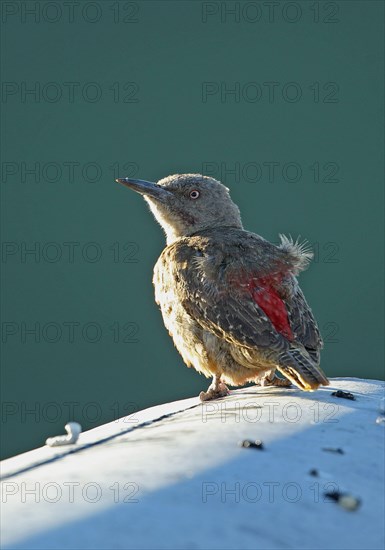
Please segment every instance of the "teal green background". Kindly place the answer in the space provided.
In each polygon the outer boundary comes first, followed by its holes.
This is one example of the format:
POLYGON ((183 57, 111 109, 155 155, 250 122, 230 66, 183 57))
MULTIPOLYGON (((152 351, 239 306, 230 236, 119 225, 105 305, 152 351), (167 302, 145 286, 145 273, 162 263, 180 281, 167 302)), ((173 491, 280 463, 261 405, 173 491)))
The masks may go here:
MULTIPOLYGON (((13 95, 2 95, 2 240, 3 246, 2 271, 2 457, 7 457, 43 444, 47 436, 61 433, 67 420, 78 420, 86 429, 147 406, 198 394, 209 382, 183 364, 167 333, 153 299, 152 268, 164 244, 164 237, 141 198, 113 182, 116 175, 156 180, 175 172, 203 172, 212 174, 230 186, 232 197, 240 206, 245 227, 275 242, 281 232, 308 239, 317 252, 316 259, 299 281, 318 320, 326 342, 321 364, 328 375, 383 379, 383 71, 384 3, 375 1, 344 1, 333 3, 335 14, 321 1, 318 23, 310 1, 297 2, 303 12, 297 23, 284 20, 293 16, 282 1, 271 22, 264 8, 259 22, 249 22, 241 11, 238 22, 219 7, 235 3, 210 3, 218 12, 201 21, 205 3, 192 1, 144 1, 132 6, 120 1, 120 20, 114 23, 113 2, 98 2, 102 17, 92 24, 78 13, 71 24, 64 15, 55 23, 17 14, 2 17, 2 81, 17 84, 13 95), (248 83, 258 83, 264 93, 258 102, 246 101, 244 96, 212 95, 201 101, 204 82, 252 90, 248 83), (72 103, 65 94, 64 82, 96 82, 102 91, 100 101, 86 101, 78 90, 72 103), (63 97, 55 102, 20 94, 22 85, 54 83, 63 90, 63 97), (28 326, 54 324, 64 331, 56 343, 53 332, 22 338, 22 324, 28 326), (300 101, 290 102, 281 97, 283 86, 295 81, 303 93, 300 101), (293 162, 303 170, 299 181, 289 182, 282 174, 282 166, 293 162), (92 344, 80 331, 88 323, 96 323, 102 335, 92 344), (23 164, 40 163, 40 182, 22 174, 23 164), (97 163, 99 173, 93 182, 81 172, 87 163, 97 163), (250 181, 246 167, 257 163, 263 171, 259 181, 250 181), (22 246, 40 246, 40 257, 22 256, 22 246), (72 342, 63 323, 79 323, 72 342), (273 100, 269 101, 266 82, 278 82, 273 100), (55 163, 63 172, 56 182, 47 163, 55 163), (62 258, 50 262, 43 251, 62 251, 62 258), (68 241, 77 243, 73 260, 66 253, 68 241), (266 163, 280 163, 270 181, 266 163), (338 83, 338 93, 328 97, 329 83, 338 83), (65 170, 69 163, 77 163, 73 179, 65 170), (320 101, 314 98, 314 82, 320 83, 320 101), (4 330, 12 325, 18 333, 4 337, 4 330), (119 82, 119 102, 110 88, 119 82), (314 162, 320 165, 319 182, 314 176, 314 162), (239 177, 225 171, 239 165, 239 177), (92 251, 99 250, 101 257, 92 263, 92 251), (126 82, 134 82, 136 86, 123 90, 126 82), (120 325, 119 335, 110 327, 120 325)), ((43 14, 45 2, 37 2, 43 14)))

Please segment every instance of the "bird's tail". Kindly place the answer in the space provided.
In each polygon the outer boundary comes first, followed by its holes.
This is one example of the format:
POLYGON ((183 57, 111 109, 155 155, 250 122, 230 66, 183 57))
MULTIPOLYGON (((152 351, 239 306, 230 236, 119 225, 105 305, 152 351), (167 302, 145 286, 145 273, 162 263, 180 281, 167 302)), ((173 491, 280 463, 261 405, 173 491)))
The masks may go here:
POLYGON ((281 353, 279 357, 279 361, 277 368, 280 372, 294 384, 304 391, 314 391, 321 385, 329 385, 329 381, 319 366, 314 362, 306 351, 298 348, 293 347, 281 353))

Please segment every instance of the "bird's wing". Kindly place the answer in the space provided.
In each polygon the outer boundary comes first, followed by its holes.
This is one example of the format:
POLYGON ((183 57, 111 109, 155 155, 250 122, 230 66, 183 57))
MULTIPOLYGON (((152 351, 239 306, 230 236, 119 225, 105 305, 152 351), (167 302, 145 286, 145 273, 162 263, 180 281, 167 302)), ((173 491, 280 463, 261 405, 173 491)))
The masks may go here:
POLYGON ((323 346, 323 342, 317 324, 310 308, 307 303, 303 294, 297 283, 291 298, 287 303, 290 320, 290 324, 296 340, 302 344, 314 361, 318 364, 320 357, 320 351, 323 346))
POLYGON ((182 247, 178 261, 174 263, 176 271, 174 275, 174 279, 178 294, 186 311, 204 328, 232 343, 251 348, 255 347, 281 351, 289 347, 293 337, 289 322, 287 306, 276 287, 281 276, 277 270, 258 269, 249 250, 241 262, 231 252, 231 246, 227 246, 224 254, 216 247, 212 254, 207 249, 204 254, 195 247, 182 247))
POLYGON ((223 242, 201 247, 199 239, 188 244, 184 243, 175 252, 174 261, 170 262, 177 294, 186 311, 203 328, 233 344, 251 349, 256 348, 277 364, 277 368, 296 385, 305 390, 314 390, 321 384, 328 385, 328 380, 319 367, 319 352, 321 341, 316 323, 294 276, 297 267, 282 249, 273 245, 262 244, 263 252, 257 242, 250 246, 242 245, 244 254, 240 254, 239 243, 223 242))

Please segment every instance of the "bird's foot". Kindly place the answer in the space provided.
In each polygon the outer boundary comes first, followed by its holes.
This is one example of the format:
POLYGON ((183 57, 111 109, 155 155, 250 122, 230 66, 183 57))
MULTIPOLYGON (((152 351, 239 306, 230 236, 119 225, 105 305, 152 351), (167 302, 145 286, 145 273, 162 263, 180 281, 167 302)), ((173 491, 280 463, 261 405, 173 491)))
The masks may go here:
POLYGON ((201 401, 206 401, 219 398, 224 397, 230 394, 230 392, 226 385, 218 377, 214 377, 213 381, 206 392, 201 391, 199 396, 201 401))
POLYGON ((287 379, 279 378, 279 377, 275 375, 271 376, 266 376, 259 382, 261 386, 265 387, 266 386, 291 387, 292 383, 287 379))

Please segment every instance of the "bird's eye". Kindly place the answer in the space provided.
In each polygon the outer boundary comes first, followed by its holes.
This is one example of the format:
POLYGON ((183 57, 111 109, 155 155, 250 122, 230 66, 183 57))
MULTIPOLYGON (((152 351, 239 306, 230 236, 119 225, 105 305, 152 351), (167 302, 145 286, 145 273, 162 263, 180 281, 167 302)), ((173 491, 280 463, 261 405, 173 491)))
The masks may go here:
POLYGON ((195 199, 199 198, 200 194, 201 193, 197 190, 193 190, 191 191, 190 191, 189 195, 191 199, 195 199))

